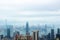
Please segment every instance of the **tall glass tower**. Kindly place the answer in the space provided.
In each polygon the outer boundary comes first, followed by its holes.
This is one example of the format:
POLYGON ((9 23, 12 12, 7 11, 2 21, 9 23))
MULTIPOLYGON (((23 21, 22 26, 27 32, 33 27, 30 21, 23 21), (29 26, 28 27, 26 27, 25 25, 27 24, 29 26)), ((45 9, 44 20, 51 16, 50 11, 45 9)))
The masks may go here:
POLYGON ((26 24, 26 35, 29 35, 29 25, 27 21, 26 24))
POLYGON ((10 38, 10 28, 7 28, 7 37, 10 38))

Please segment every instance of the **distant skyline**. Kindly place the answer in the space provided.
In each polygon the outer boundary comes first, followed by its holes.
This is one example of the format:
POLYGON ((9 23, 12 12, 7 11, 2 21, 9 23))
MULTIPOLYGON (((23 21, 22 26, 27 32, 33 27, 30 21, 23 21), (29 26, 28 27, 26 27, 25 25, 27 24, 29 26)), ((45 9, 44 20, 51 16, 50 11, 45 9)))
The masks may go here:
POLYGON ((60 0, 0 0, 0 22, 1 24, 3 20, 3 22, 7 19, 8 22, 17 22, 15 23, 22 22, 27 22, 25 21, 33 22, 37 22, 37 24, 40 23, 49 23, 56 24, 60 24, 60 0))

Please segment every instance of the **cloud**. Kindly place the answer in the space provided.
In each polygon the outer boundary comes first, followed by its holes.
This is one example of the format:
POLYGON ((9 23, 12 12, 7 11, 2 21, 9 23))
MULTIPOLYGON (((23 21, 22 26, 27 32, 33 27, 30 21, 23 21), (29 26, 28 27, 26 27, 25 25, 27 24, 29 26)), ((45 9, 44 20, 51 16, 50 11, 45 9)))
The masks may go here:
POLYGON ((23 11, 28 10, 59 10, 60 8, 60 1, 59 3, 60 0, 0 0, 0 4, 1 8, 0 6, 1 9, 5 9, 9 10, 11 9, 11 10, 14 8, 21 11, 21 10, 25 10, 23 11), (9 9, 9 8, 10 8, 10 9, 9 9))
POLYGON ((4 6, 3 7, 7 6, 8 9, 12 7, 15 7, 16 9, 25 10, 55 10, 60 9, 60 1, 59 3, 60 0, 0 0, 0 6, 4 6))
POLYGON ((60 0, 0 0, 0 19, 10 19, 11 21, 11 19, 19 21, 18 20, 20 21, 20 18, 23 22, 23 20, 27 21, 25 20, 29 21, 27 20, 31 21, 35 21, 33 20, 37 21, 41 20, 39 21, 46 22, 56 22, 60 20, 59 18, 60 16, 60 0), (53 19, 53 20, 52 21, 52 19, 53 19), (58 20, 57 21, 57 19, 58 19, 58 20), (42 21, 42 20, 43 20, 44 21, 42 21), (56 21, 54 21, 54 20, 55 20, 56 21))
POLYGON ((1 15, 0 13, 0 17, 28 17, 26 18, 31 17, 49 17, 53 16, 51 17, 60 16, 60 11, 0 11, 1 15))

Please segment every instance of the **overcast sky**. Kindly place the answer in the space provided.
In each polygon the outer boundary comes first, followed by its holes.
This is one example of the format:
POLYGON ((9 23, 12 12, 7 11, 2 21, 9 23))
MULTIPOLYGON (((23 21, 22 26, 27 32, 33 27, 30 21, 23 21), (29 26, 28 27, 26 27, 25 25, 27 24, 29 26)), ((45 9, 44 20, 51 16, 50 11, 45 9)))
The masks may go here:
POLYGON ((12 22, 13 20, 14 22, 16 21, 20 22, 18 21, 23 22, 29 21, 30 22, 35 22, 40 23, 38 22, 45 23, 60 23, 60 0, 0 0, 0 21, 3 20, 7 19, 7 20, 12 22))

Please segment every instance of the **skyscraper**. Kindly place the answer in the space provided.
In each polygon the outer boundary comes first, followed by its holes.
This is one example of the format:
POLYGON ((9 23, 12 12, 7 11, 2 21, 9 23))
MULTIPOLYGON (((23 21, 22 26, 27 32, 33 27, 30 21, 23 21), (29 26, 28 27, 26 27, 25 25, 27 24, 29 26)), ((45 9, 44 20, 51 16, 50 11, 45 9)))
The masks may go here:
POLYGON ((45 35, 47 35, 47 25, 45 23, 45 35))
POLYGON ((60 34, 60 29, 58 27, 57 32, 57 34, 60 34))
POLYGON ((5 22, 7 29, 6 35, 7 34, 6 36, 9 38, 10 34, 10 29, 9 29, 7 24, 7 20, 6 18, 5 22))
POLYGON ((51 37, 50 35, 51 40, 54 40, 54 29, 51 29, 51 37))
POLYGON ((60 40, 60 29, 59 28, 57 29, 56 40, 60 40))
POLYGON ((48 33, 47 38, 47 40, 50 40, 50 33, 48 33))
POLYGON ((2 40, 3 36, 4 35, 0 35, 0 40, 2 40))
POLYGON ((20 39, 20 35, 19 31, 15 31, 13 35, 13 39, 16 40, 20 39))
POLYGON ((56 40, 60 40, 60 35, 58 34, 56 34, 56 40))
POLYGON ((7 37, 10 38, 10 28, 7 28, 7 37))
POLYGON ((29 35, 29 25, 27 21, 26 24, 26 35, 29 35))
POLYGON ((39 31, 35 30, 37 31, 33 31, 33 40, 39 40, 39 31))

